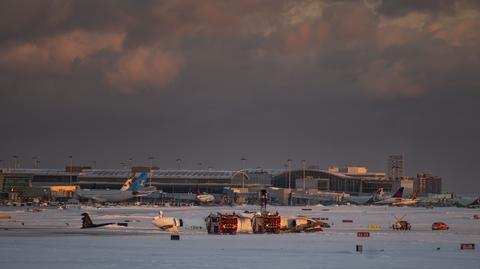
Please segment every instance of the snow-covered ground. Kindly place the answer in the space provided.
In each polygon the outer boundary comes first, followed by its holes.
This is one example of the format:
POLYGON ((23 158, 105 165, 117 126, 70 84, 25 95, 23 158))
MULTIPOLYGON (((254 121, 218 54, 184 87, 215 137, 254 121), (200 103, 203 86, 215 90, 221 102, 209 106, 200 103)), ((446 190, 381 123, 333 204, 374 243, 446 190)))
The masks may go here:
POLYGON ((255 210, 254 206, 240 207, 197 207, 183 208, 125 207, 66 209, 47 209, 42 212, 32 212, 20 207, 0 207, 0 216, 8 216, 12 219, 0 219, 0 268, 189 268, 476 268, 480 268, 480 220, 473 219, 473 214, 480 214, 480 209, 447 208, 365 207, 348 206, 312 207, 312 211, 304 211, 299 207, 270 207, 269 211, 277 211, 284 216, 304 215, 327 218, 332 227, 322 232, 311 234, 270 234, 206 235, 203 219, 211 212, 223 212, 255 210), (183 218, 188 228, 181 232, 181 241, 171 241, 168 233, 160 231, 151 224, 151 220, 162 209, 165 215, 183 218), (80 216, 84 212, 88 212, 95 223, 108 222, 128 222, 128 227, 105 227, 97 229, 79 229, 81 225, 80 216), (389 228, 394 221, 393 215, 404 216, 412 225, 412 231, 394 231, 389 228), (431 231, 431 224, 436 221, 446 222, 451 228, 447 231, 431 231), (460 250, 460 243, 476 243, 476 250, 460 250), (371 238, 357 238, 356 231, 370 231, 371 238), (382 230, 368 230, 368 225, 382 225, 382 230), (354 247, 359 244, 363 245, 363 252, 357 253, 354 247), (353 223, 342 223, 344 219, 353 220, 353 223))

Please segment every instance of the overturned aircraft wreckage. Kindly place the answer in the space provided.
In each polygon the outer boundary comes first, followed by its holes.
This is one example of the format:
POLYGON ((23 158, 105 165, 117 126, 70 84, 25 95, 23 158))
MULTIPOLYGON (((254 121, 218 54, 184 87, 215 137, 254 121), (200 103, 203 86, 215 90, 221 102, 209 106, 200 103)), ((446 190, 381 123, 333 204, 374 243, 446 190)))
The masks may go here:
POLYGON ((267 200, 267 194, 265 190, 262 190, 260 194, 261 207, 261 211, 257 212, 248 212, 248 211, 238 214, 234 213, 221 213, 211 214, 205 218, 206 227, 209 234, 225 234, 248 233, 270 233, 277 234, 282 232, 284 233, 315 232, 322 231, 322 227, 330 227, 328 224, 321 221, 317 218, 312 218, 304 216, 288 217, 280 216, 278 212, 274 213, 271 213, 266 210, 267 200))
POLYGON ((183 220, 177 218, 164 216, 163 211, 159 211, 159 215, 157 216, 152 220, 152 224, 164 231, 174 232, 178 232, 178 228, 183 227, 183 220))

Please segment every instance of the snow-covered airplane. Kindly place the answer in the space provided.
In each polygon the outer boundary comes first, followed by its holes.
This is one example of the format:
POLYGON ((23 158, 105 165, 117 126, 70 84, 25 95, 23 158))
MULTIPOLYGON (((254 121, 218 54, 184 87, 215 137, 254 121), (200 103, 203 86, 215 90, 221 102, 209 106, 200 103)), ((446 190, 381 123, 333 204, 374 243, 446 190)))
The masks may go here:
POLYGON ((93 200, 99 202, 119 202, 128 200, 135 197, 146 196, 153 191, 144 191, 143 189, 145 182, 147 178, 147 173, 142 172, 132 174, 125 182, 120 190, 99 190, 85 189, 76 191, 75 195, 80 198, 93 200))

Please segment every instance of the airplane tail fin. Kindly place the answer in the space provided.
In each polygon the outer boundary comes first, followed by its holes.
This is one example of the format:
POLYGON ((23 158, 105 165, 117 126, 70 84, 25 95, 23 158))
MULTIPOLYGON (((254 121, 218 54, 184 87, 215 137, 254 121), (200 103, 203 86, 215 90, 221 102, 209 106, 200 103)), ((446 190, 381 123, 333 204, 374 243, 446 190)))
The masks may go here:
POLYGON ((384 188, 382 187, 383 188, 379 188, 378 192, 377 190, 378 194, 379 195, 377 195, 379 199, 384 197, 384 188))
POLYGON ((478 198, 468 205, 469 206, 479 206, 480 204, 480 197, 478 198))
POLYGON ((392 197, 393 198, 401 198, 403 197, 403 193, 404 187, 400 187, 397 191, 392 197))
POLYGON ((131 189, 131 187, 135 180, 135 175, 137 174, 133 173, 127 178, 127 179, 120 190, 123 191, 127 191, 131 189))
POLYGON ((132 173, 132 174, 126 181, 123 185, 121 189, 121 191, 130 191, 135 192, 141 189, 145 184, 145 182, 147 178, 147 173, 143 172, 139 173, 132 173))
MULTIPOLYGON (((95 228, 110 225, 115 223, 111 223, 113 222, 108 223, 94 224, 91 219, 88 213, 82 213, 82 229, 89 228, 95 228)), ((117 223, 118 226, 128 227, 128 223, 117 223)))
POLYGON ((143 188, 147 179, 147 173, 145 172, 140 172, 142 173, 138 173, 135 175, 135 179, 132 185, 130 190, 133 192, 137 192, 138 191, 142 188, 143 188))
POLYGON ((93 226, 94 225, 88 213, 82 213, 82 228, 88 228, 93 226))
POLYGON ((367 204, 371 204, 379 200, 383 195, 383 188, 379 188, 371 197, 366 203, 367 204))

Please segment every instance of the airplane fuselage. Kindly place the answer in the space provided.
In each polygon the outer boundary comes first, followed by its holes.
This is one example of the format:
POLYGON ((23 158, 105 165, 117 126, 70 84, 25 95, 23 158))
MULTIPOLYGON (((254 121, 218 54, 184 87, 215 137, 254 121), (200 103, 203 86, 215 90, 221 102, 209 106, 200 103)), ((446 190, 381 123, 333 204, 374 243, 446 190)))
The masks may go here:
POLYGON ((209 194, 200 194, 196 196, 196 199, 202 203, 207 203, 212 202, 216 199, 215 198, 213 195, 209 194))
POLYGON ((387 199, 375 202, 374 204, 377 205, 391 205, 395 206, 406 205, 411 205, 419 203, 417 199, 413 199, 395 198, 389 198, 387 199))
POLYGON ((136 196, 131 191, 109 190, 90 190, 84 189, 86 190, 78 190, 75 194, 77 195, 81 198, 93 200, 99 202, 120 202, 128 200, 133 198, 136 196))

